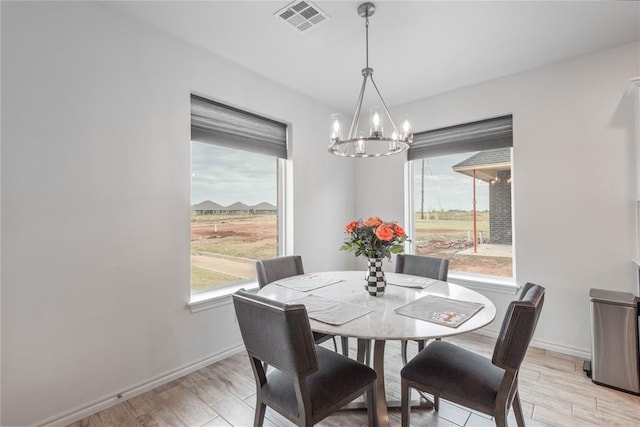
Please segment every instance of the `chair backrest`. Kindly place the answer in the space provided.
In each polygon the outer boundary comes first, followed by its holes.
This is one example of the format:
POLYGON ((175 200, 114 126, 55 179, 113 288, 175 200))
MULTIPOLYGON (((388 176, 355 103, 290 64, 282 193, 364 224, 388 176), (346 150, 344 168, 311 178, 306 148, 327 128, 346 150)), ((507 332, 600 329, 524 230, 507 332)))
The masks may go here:
POLYGON ((318 369, 317 359, 314 341, 305 307, 301 304, 294 304, 288 305, 240 290, 232 295, 238 322, 245 347, 249 356, 294 376, 305 376, 314 372, 318 369))
POLYGON ((304 274, 303 264, 301 256, 295 255, 290 256, 286 256, 260 260, 256 261, 256 270, 259 287, 262 288, 273 281, 301 274, 304 274))
POLYGON ((422 256, 406 254, 399 254, 396 256, 395 267, 395 272, 431 278, 438 280, 447 281, 448 273, 449 259, 426 256, 422 256))
POLYGON ((494 349, 492 361, 495 365, 508 370, 518 370, 525 356, 527 349, 532 338, 543 306, 544 300, 545 288, 539 285, 526 283, 519 300, 513 301, 508 306, 494 349))

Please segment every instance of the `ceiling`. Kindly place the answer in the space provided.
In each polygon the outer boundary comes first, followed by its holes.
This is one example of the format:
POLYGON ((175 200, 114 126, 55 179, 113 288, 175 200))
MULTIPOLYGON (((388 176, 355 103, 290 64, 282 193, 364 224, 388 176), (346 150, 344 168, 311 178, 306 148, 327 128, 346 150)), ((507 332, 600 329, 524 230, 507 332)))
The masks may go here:
MULTIPOLYGON (((370 43, 369 58, 376 82, 387 104, 396 105, 601 50, 640 40, 640 1, 510 1, 495 2, 374 1, 377 12, 370 18, 369 33, 370 43)), ((360 1, 311 1, 330 17, 312 30, 300 32, 272 15, 291 2, 285 1, 152 1, 101 2, 104 6, 160 29, 341 111, 351 111, 354 107, 361 83, 361 70, 365 65, 365 41, 364 19, 356 14, 360 1)))

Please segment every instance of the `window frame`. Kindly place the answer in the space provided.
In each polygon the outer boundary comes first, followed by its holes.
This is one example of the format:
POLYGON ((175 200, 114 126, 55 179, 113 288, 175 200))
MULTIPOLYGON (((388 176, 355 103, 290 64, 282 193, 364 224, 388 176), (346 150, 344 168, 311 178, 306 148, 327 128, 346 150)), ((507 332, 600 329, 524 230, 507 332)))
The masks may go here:
MULTIPOLYGON (((292 161, 289 154, 286 158, 273 156, 276 161, 277 215, 277 257, 288 254, 293 245, 293 226, 292 222, 293 214, 292 210, 293 186, 291 181, 292 173, 292 161)), ((240 289, 254 291, 258 289, 258 281, 249 279, 240 283, 234 283, 218 286, 195 293, 191 291, 191 259, 189 255, 189 278, 188 282, 189 296, 186 306, 191 312, 195 313, 231 304, 231 295, 240 289)), ((286 151, 291 154, 292 127, 290 122, 273 118, 268 115, 258 113, 227 103, 223 103, 211 97, 192 92, 191 96, 202 98, 248 114, 275 121, 285 125, 286 151)), ((192 141, 189 137, 189 168, 190 174, 192 161, 191 150, 192 141)), ((189 243, 189 251, 191 251, 191 243, 189 243)), ((190 127, 192 122, 189 115, 190 127)), ((188 230, 191 232, 191 223, 188 230)))
MULTIPOLYGON (((515 149, 512 143, 511 148, 511 175, 513 179, 511 187, 511 216, 512 238, 512 277, 498 276, 453 270, 449 271, 448 277, 450 281, 482 291, 487 291, 512 295, 516 293, 519 287, 516 282, 517 274, 516 251, 516 230, 515 226, 516 218, 514 191, 516 184, 515 173, 515 158, 514 153, 515 149)), ((405 180, 405 223, 410 234, 415 237, 415 203, 414 199, 415 193, 415 163, 422 158, 435 158, 441 156, 426 156, 412 159, 408 154, 404 169, 405 180)), ((405 252, 415 255, 415 241, 405 242, 405 252)), ((469 150, 469 152, 489 150, 493 147, 487 146, 476 150, 469 150)), ((441 129, 462 127, 465 123, 441 129)), ((470 124, 483 122, 484 121, 470 122, 470 124)), ((506 116, 497 116, 498 120, 506 116)), ((433 132, 439 132, 438 128, 433 132)))

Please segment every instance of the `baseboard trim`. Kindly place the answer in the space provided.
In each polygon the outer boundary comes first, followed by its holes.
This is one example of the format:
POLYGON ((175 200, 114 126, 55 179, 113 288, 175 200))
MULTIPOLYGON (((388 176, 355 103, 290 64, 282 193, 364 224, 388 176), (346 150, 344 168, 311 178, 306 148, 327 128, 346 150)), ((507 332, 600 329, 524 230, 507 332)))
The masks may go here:
MULTIPOLYGON (((591 352, 586 350, 568 346, 534 338, 531 342, 530 346, 563 354, 568 355, 587 360, 591 360, 591 352)), ((497 338, 498 331, 482 329, 474 331, 475 333, 493 338, 497 338)))
POLYGON ((218 361, 244 350, 244 345, 238 345, 201 360, 167 372, 153 379, 133 386, 123 391, 117 392, 110 396, 95 401, 89 404, 55 416, 41 422, 31 425, 31 427, 63 427, 83 419, 98 412, 151 390, 157 387, 179 378, 218 361))

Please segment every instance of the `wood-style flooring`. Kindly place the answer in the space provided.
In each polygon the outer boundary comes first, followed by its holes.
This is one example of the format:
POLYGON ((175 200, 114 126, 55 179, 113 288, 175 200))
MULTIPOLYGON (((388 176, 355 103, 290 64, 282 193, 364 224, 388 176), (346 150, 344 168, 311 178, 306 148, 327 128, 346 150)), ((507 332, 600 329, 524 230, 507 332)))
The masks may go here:
MULTIPOLYGON (((255 383, 246 353, 239 353, 171 382, 72 424, 73 427, 132 426, 210 427, 217 426, 252 426, 255 401, 255 383)), ((581 359, 531 347, 521 368, 519 388, 527 426, 640 426, 640 397, 593 384, 583 371, 581 359)), ((490 417, 442 400, 440 410, 413 410, 411 417, 411 426, 465 426, 482 427, 495 425, 490 417)), ((388 342, 385 354, 385 381, 388 399, 400 399, 399 370, 401 366, 399 343, 388 342)), ((478 334, 467 334, 447 340, 490 357, 495 340, 478 334)), ((365 412, 341 412, 324 420, 319 426, 367 426, 367 417, 365 412)), ((264 426, 292 426, 293 424, 268 408, 264 426)), ((399 411, 390 411, 391 426, 399 426, 401 421, 399 411)), ((517 425, 512 412, 508 421, 510 426, 517 425)), ((411 351, 416 352, 415 343, 410 343, 411 351)), ((351 354, 355 354, 355 348, 351 348, 351 354)), ((356 345, 352 338, 350 345, 356 345)))

